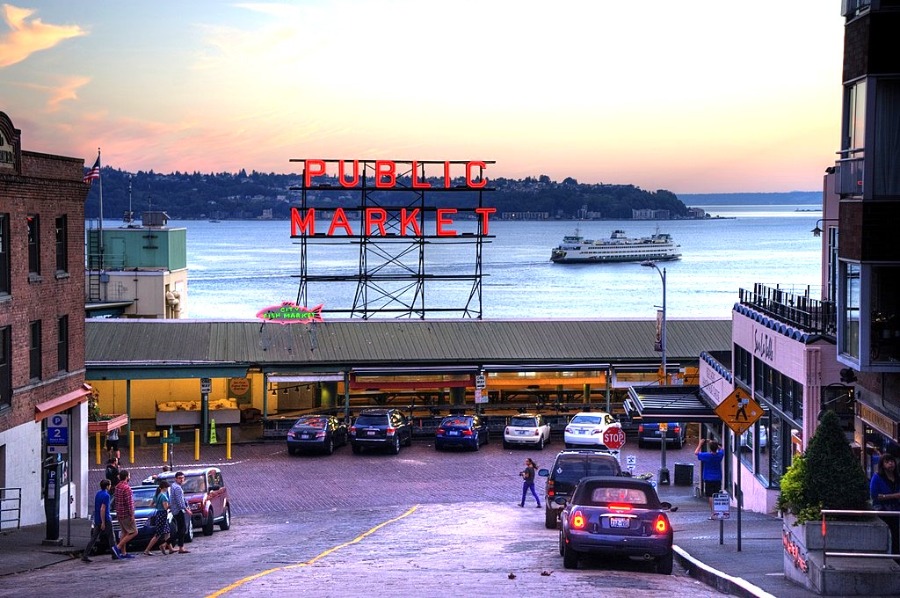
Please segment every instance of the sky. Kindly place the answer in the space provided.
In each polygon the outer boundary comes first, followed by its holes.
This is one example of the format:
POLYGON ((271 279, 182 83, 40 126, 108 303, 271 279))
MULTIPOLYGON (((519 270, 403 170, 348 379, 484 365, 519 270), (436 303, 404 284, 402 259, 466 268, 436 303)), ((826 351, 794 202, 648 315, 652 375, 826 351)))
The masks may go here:
POLYGON ((0 5, 0 108, 22 132, 24 150, 81 157, 90 165, 101 148, 103 165, 128 171, 187 172, 299 172, 292 159, 493 160, 485 176, 515 178, 545 175, 558 182, 570 176, 582 183, 632 184, 647 190, 665 189, 678 193, 818 191, 839 147, 843 29, 839 0, 792 0, 788 2, 565 0, 300 0, 288 2, 164 1, 73 2, 20 0, 0 5))

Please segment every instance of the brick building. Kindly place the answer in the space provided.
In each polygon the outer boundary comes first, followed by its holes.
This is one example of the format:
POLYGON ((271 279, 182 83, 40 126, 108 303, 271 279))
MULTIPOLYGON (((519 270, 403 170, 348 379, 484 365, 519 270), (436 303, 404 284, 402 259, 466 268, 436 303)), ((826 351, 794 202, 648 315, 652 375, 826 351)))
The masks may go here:
MULTIPOLYGON (((45 522, 42 465, 47 459, 60 463, 59 504, 66 506, 71 495, 71 516, 88 514, 87 403, 91 388, 84 384, 84 204, 89 186, 83 182, 84 160, 21 150, 21 133, 6 114, 0 111, 0 482, 4 528, 15 526, 16 508, 21 507, 20 521, 22 525, 45 522), (65 422, 69 426, 58 435, 66 442, 60 446, 47 446, 47 428, 54 415, 68 415, 68 421, 54 420, 56 430, 65 422)), ((61 507, 63 520, 68 515, 68 506, 61 507)))

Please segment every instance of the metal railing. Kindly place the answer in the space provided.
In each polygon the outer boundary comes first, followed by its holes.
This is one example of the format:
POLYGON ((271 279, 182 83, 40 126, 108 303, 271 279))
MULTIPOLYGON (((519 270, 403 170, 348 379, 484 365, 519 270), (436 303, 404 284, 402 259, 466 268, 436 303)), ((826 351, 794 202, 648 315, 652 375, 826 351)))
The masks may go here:
POLYGON ((752 290, 744 289, 739 289, 739 302, 792 326, 808 332, 824 334, 833 334, 836 329, 836 306, 834 302, 817 300, 810 297, 810 290, 808 286, 802 296, 778 287, 773 288, 757 283, 752 290))
POLYGON ((845 510, 827 509, 821 511, 822 517, 823 539, 823 570, 827 565, 827 557, 834 557, 868 558, 875 559, 895 559, 900 558, 900 554, 895 554, 891 552, 857 552, 835 551, 828 551, 827 546, 827 524, 826 517, 830 515, 843 516, 872 517, 900 517, 900 511, 845 510))
POLYGON ((0 530, 5 529, 10 529, 4 524, 14 522, 16 529, 20 529, 21 513, 21 488, 0 488, 0 530), (11 513, 15 516, 7 515, 11 513))

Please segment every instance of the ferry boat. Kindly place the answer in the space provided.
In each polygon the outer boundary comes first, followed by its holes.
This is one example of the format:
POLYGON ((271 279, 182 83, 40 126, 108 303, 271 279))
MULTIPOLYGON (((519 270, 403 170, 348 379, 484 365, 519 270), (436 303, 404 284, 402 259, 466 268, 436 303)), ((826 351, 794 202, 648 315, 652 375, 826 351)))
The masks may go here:
POLYGON ((628 238, 623 230, 614 230, 608 239, 598 240, 585 239, 576 228, 575 234, 565 236, 560 244, 552 250, 550 260, 555 263, 598 263, 656 261, 667 261, 681 259, 680 245, 676 244, 670 234, 657 232, 648 237, 628 238))

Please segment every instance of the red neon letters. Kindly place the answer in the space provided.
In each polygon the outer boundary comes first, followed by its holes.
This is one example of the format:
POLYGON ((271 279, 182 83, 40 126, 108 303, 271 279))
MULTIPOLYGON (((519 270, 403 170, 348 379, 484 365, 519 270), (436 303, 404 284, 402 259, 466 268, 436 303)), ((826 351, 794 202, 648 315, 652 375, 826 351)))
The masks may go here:
POLYGON ((460 163, 445 161, 441 163, 412 161, 408 162, 399 162, 391 160, 377 160, 373 161, 357 160, 337 160, 305 159, 300 161, 305 164, 304 175, 304 183, 307 188, 313 186, 314 179, 328 175, 327 164, 337 162, 338 170, 336 176, 339 186, 346 188, 357 188, 360 183, 360 165, 365 164, 372 164, 374 169, 374 184, 377 189, 388 189, 396 187, 398 176, 404 176, 408 169, 412 188, 421 189, 432 189, 432 183, 428 181, 424 175, 425 164, 441 166, 442 188, 452 188, 452 166, 460 164, 464 166, 465 186, 474 189, 484 188, 487 184, 487 178, 482 175, 487 166, 485 161, 471 161, 460 163))
MULTIPOLYGON (((362 230, 359 236, 385 236, 389 234, 385 226, 389 221, 387 209, 379 208, 366 208, 362 216, 362 230)), ((315 209, 310 207, 303 215, 297 208, 291 208, 291 237, 297 237, 316 234, 315 209)), ((408 236, 419 237, 424 235, 419 222, 420 210, 416 209, 402 209, 395 215, 398 226, 396 236, 408 236)), ((435 232, 436 236, 453 237, 458 236, 458 232, 452 228, 454 223, 453 216, 459 210, 451 208, 437 208, 436 213, 435 232)), ((343 208, 335 208, 326 236, 334 236, 341 229, 344 235, 351 236, 357 235, 343 208)), ((489 235, 489 215, 496 213, 496 208, 476 208, 472 210, 481 218, 482 234, 489 235)))

